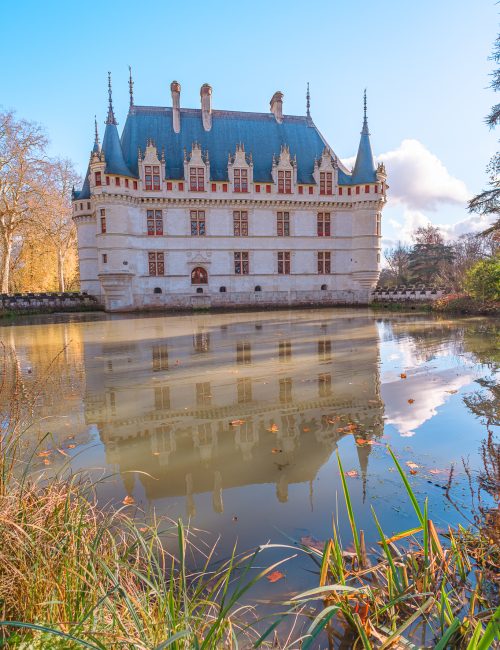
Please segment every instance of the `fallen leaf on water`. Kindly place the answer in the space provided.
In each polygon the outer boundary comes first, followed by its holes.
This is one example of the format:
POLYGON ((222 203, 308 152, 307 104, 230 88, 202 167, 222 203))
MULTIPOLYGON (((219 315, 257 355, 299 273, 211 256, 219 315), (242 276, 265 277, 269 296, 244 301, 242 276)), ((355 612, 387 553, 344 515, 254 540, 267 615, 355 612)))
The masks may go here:
POLYGON ((236 419, 231 421, 230 420, 230 425, 234 427, 237 426, 239 426, 245 422, 245 420, 241 419, 236 419))
POLYGON ((273 571, 273 572, 269 574, 266 576, 268 581, 272 583, 274 583, 280 580, 285 577, 283 573, 279 571, 273 571))
POLYGON ((52 450, 46 450, 38 453, 37 456, 42 458, 45 457, 46 457, 52 454, 52 450))
POLYGON ((303 432, 310 432, 310 429, 307 427, 303 427, 303 432))
POLYGON ((146 527, 142 527, 138 529, 140 530, 139 531, 142 533, 147 532, 148 529, 146 527))
POLYGON ((125 505, 130 505, 135 503, 135 499, 131 496, 128 496, 128 495, 123 499, 122 503, 125 505))
POLYGON ((278 448, 273 448, 272 450, 272 454, 277 454, 282 452, 282 450, 278 448))
POLYGON ((267 430, 270 432, 278 432, 279 430, 278 426, 277 425, 273 423, 267 430))
POLYGON ((415 475, 418 474, 417 470, 413 469, 411 469, 410 472, 411 475, 415 475))
POLYGON ((46 458, 43 461, 44 464, 46 465, 50 465, 50 460, 46 458))
POLYGON ((412 461, 406 461, 406 465, 411 469, 418 469, 419 466, 415 463, 412 461))
POLYGON ((349 477, 358 477, 358 473, 357 470, 356 470, 352 469, 354 470, 350 470, 346 472, 345 471, 345 475, 349 477))
POLYGON ((71 444, 67 445, 68 450, 69 449, 72 449, 76 447, 76 445, 74 444, 71 444))
POLYGON ((414 403, 415 400, 411 398, 407 400, 410 405, 414 403))
POLYGON ((406 379, 407 377, 406 373, 401 373, 400 376, 402 379, 406 379))
POLYGON ((435 475, 446 473, 446 470, 438 469, 431 469, 430 468, 429 473, 435 475))

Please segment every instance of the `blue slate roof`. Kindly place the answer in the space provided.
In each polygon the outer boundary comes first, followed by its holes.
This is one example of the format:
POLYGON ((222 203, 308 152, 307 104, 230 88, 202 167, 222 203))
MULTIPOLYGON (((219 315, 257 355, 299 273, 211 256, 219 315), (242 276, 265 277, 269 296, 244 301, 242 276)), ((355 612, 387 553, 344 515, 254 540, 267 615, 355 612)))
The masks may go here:
MULTIPOLYGON (((194 142, 198 142, 204 152, 209 151, 211 181, 228 181, 228 153, 234 155, 237 144, 244 144, 246 154, 252 154, 254 178, 255 182, 271 182, 272 157, 280 153, 282 145, 288 145, 292 157, 297 155, 297 183, 314 184, 313 173, 315 159, 320 158, 327 143, 310 118, 299 116, 284 116, 280 125, 272 113, 259 113, 213 110, 212 115, 212 127, 210 131, 204 131, 200 109, 181 109, 181 133, 174 133, 172 121, 172 107, 157 107, 134 106, 128 114, 120 141, 116 124, 107 123, 102 146, 106 161, 106 173, 138 177, 138 149, 145 151, 148 139, 153 140, 159 152, 164 148, 166 163, 166 179, 182 179, 184 174, 184 148, 189 153, 194 142)), ((340 162, 339 167, 339 184, 347 185, 374 182, 376 178, 368 131, 364 126, 353 175, 340 162)), ((88 198, 90 192, 87 172, 79 198, 88 198)))

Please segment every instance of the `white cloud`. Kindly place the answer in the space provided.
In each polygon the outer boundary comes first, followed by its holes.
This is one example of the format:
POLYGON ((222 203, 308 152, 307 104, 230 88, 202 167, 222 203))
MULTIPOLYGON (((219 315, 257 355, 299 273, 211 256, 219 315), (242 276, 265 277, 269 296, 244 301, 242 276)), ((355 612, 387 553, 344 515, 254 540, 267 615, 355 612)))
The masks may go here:
MULTIPOLYGON (((377 157, 377 162, 384 162, 387 170, 389 187, 388 196, 388 205, 402 204, 410 210, 427 210, 434 211, 442 204, 451 204, 464 206, 470 197, 465 183, 449 173, 442 161, 419 141, 415 139, 404 139, 397 149, 382 154, 377 157)), ((353 167, 355 160, 355 156, 342 161, 349 168, 353 167)))

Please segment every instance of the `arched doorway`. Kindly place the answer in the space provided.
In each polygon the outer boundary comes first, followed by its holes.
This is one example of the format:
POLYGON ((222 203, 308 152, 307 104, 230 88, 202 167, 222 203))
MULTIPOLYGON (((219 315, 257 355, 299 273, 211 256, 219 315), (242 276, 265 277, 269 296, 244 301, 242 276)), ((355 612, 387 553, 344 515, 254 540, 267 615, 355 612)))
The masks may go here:
POLYGON ((191 285, 206 285, 208 282, 208 273, 203 267, 197 267, 192 270, 191 275, 191 285))

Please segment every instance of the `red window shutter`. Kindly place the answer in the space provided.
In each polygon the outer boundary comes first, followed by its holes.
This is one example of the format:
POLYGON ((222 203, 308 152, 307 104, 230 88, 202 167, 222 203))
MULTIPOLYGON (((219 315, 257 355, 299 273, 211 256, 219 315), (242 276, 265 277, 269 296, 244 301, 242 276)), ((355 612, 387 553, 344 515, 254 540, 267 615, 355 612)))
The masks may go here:
POLYGON ((299 186, 298 190, 299 194, 303 194, 303 186, 299 186))
POLYGON ((136 190, 138 189, 138 185, 137 181, 134 180, 133 183, 133 189, 136 190))
POLYGON ((261 187, 258 183, 256 186, 255 184, 255 189, 256 193, 260 193, 261 189, 261 187))
POLYGON ((341 187, 339 187, 339 195, 342 196, 343 192, 343 188, 341 187))
POLYGON ((378 185, 375 185, 374 188, 375 193, 378 193, 378 185))
POLYGON ((107 175, 106 178, 106 185, 108 185, 109 187, 110 183, 110 179, 107 175))
POLYGON ((211 190, 212 192, 216 192, 217 188, 216 183, 212 183, 211 186, 211 190))
POLYGON ((101 172, 96 172, 95 175, 95 184, 96 186, 100 186, 102 185, 101 172))
POLYGON ((223 192, 227 192, 228 190, 228 186, 225 182, 222 186, 222 188, 223 192))
POLYGON ((358 186, 356 186, 356 194, 359 195, 360 193, 360 187, 358 186))
POLYGON ((271 185, 267 184, 269 185, 266 185, 266 193, 271 193, 271 185))
POLYGON ((172 190, 172 182, 167 182, 167 190, 170 191, 172 190))
POLYGON ((350 196, 352 194, 352 190, 350 186, 348 189, 348 195, 350 196))
POLYGON ((312 195, 314 190, 314 189, 311 185, 309 188, 309 194, 312 195))
POLYGON ((115 184, 116 186, 120 186, 120 179, 119 177, 115 177, 115 184))
POLYGON ((129 180, 127 179, 125 179, 125 187, 128 188, 129 186, 129 180))
POLYGON ((365 185, 365 193, 369 193, 370 188, 369 185, 365 185))
POLYGON ((183 191, 184 187, 184 183, 179 181, 178 186, 179 191, 183 191))

